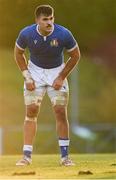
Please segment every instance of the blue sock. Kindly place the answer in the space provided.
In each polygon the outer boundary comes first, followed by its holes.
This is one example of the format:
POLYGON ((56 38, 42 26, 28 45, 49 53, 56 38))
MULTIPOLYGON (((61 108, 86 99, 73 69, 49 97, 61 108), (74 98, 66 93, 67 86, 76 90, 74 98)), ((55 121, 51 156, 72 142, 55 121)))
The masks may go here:
POLYGON ((31 158, 31 156, 32 152, 30 151, 26 151, 26 150, 22 153, 24 153, 24 156, 31 158))
POLYGON ((68 156, 68 146, 60 146, 61 154, 61 156, 62 158, 68 156))
POLYGON ((24 145, 23 148, 23 152, 24 156, 29 157, 27 158, 31 158, 32 153, 33 149, 33 146, 31 145, 24 145))
POLYGON ((69 139, 67 139, 59 138, 59 143, 61 154, 61 156, 62 158, 68 156, 68 151, 69 143, 69 139))

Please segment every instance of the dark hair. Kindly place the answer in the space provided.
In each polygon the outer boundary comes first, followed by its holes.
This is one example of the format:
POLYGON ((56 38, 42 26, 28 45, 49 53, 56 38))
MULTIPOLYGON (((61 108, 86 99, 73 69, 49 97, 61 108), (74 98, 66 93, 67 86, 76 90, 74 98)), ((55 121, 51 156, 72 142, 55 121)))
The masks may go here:
POLYGON ((52 14, 53 12, 54 14, 54 9, 49 5, 39 5, 41 6, 37 6, 35 10, 35 17, 37 18, 42 14, 46 16, 48 16, 52 14))

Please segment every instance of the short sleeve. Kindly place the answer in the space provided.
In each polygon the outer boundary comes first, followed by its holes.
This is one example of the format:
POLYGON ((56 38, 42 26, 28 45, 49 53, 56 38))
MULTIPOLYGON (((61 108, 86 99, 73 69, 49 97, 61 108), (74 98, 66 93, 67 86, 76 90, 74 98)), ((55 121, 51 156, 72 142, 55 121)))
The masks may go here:
POLYGON ((76 41, 72 34, 69 30, 66 30, 65 35, 65 47, 68 52, 72 51, 74 49, 78 46, 76 41))
POLYGON ((24 50, 27 46, 27 42, 25 32, 22 30, 19 34, 17 39, 16 42, 16 46, 20 49, 24 50))

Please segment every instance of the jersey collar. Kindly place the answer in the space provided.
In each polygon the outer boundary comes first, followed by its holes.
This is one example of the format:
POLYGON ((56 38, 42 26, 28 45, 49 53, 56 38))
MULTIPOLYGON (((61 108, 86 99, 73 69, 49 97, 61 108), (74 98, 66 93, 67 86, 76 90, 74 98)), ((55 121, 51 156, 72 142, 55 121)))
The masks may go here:
POLYGON ((45 37, 49 36, 53 33, 54 29, 54 25, 53 23, 53 28, 51 32, 46 36, 42 35, 39 30, 39 25, 37 23, 36 29, 37 33, 42 36, 45 37))

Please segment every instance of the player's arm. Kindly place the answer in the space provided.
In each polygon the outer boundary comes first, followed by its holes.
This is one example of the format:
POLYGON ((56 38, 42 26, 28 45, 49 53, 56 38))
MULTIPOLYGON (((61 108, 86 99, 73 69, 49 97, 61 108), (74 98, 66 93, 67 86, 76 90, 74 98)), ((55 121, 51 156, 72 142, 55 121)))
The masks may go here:
POLYGON ((77 43, 71 32, 69 30, 65 30, 64 37, 63 35, 64 46, 68 53, 69 57, 69 58, 64 68, 55 80, 53 84, 53 87, 57 90, 61 88, 64 80, 71 72, 75 66, 78 62, 80 58, 80 51, 77 43))
POLYGON ((69 52, 68 51, 69 58, 67 62, 66 63, 65 67, 64 68, 59 75, 55 80, 53 84, 53 86, 56 90, 60 89, 62 85, 65 78, 68 77, 68 76, 76 65, 76 63, 77 65, 80 59, 80 51, 78 45, 75 49, 69 52))
POLYGON ((60 72, 59 78, 60 76, 63 81, 67 76, 68 78, 68 76, 71 72, 75 66, 77 63, 78 65, 78 63, 80 59, 80 51, 78 47, 75 48, 75 49, 69 52, 68 53, 69 57, 68 61, 67 61, 65 66, 61 73, 60 72))
POLYGON ((20 69, 25 80, 26 88, 31 91, 35 89, 35 85, 34 81, 31 76, 30 72, 28 71, 26 58, 24 52, 24 50, 17 47, 17 45, 15 45, 14 52, 15 60, 19 68, 20 69))

